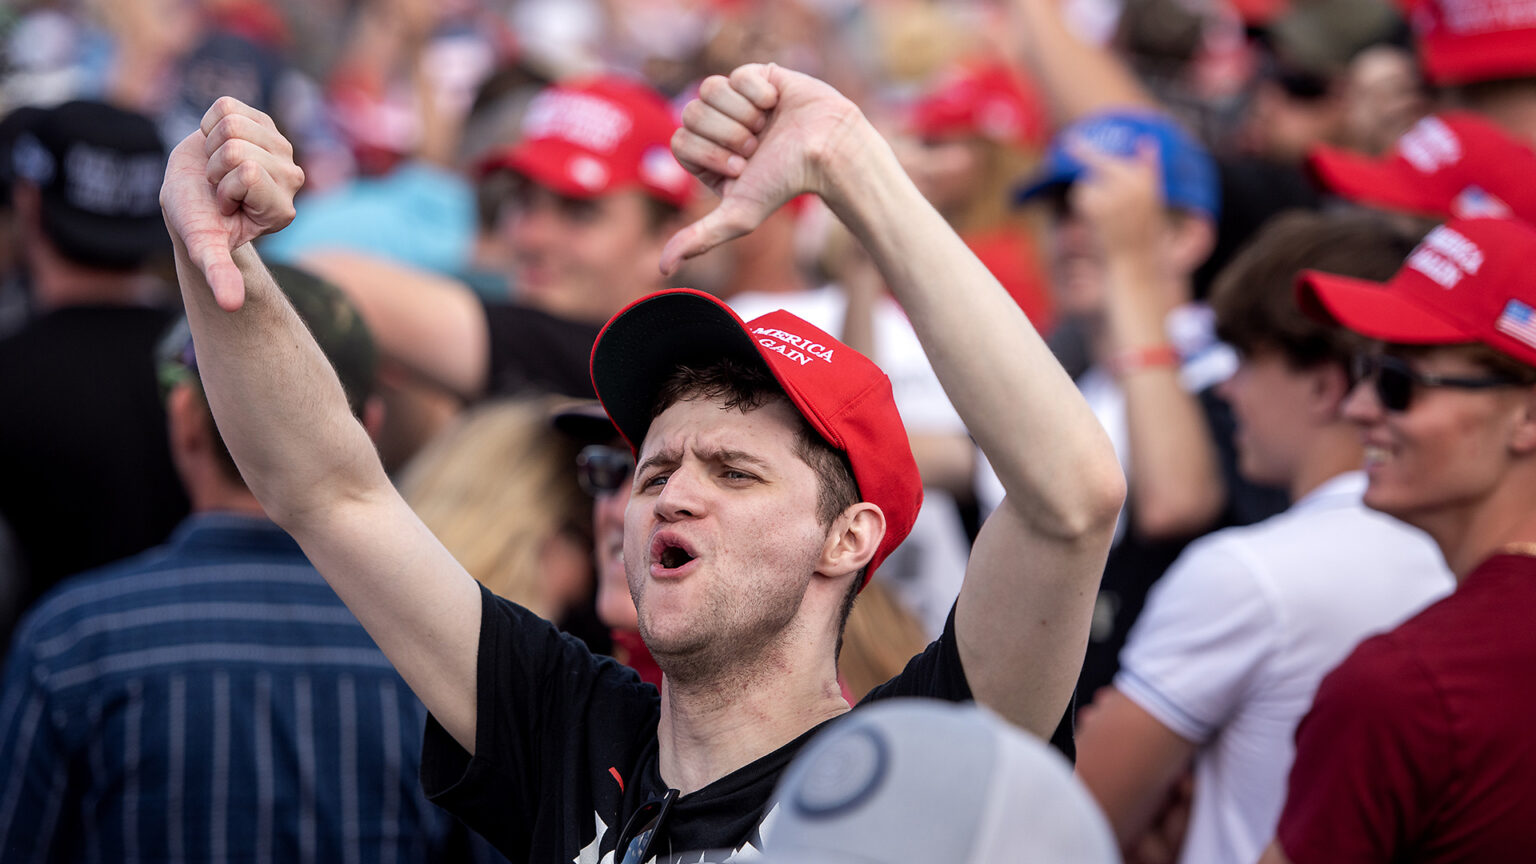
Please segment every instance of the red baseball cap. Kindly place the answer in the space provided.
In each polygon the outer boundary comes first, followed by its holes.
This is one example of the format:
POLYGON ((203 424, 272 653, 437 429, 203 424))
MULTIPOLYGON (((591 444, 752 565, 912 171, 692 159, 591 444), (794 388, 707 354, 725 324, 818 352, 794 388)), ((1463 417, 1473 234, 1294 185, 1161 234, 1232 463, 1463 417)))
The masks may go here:
POLYGON ((744 323, 723 301, 693 289, 662 291, 637 300, 613 317, 598 335, 590 360, 594 388, 617 429, 637 452, 648 430, 659 389, 676 367, 729 359, 767 367, 799 412, 824 439, 847 456, 863 500, 879 506, 886 518, 886 533, 866 569, 864 582, 909 533, 922 503, 922 482, 886 375, 875 363, 797 316, 778 310, 744 323))
POLYGON ((1515 216, 1536 223, 1536 185, 1530 181, 1536 174, 1536 150, 1481 116, 1466 112, 1449 112, 1425 117, 1399 139, 1390 154, 1380 159, 1321 145, 1308 154, 1308 167, 1329 190, 1355 201, 1429 216, 1467 218, 1515 216))
POLYGON ((692 200, 696 183, 670 152, 671 137, 679 125, 673 110, 659 94, 642 84, 615 76, 599 76, 553 85, 534 96, 522 120, 522 140, 483 159, 480 166, 482 173, 501 168, 510 169, 565 196, 588 198, 635 186, 654 198, 681 208, 692 200))
POLYGON ((1301 308, 1320 320, 1335 322, 1366 337, 1404 345, 1485 344, 1529 366, 1536 367, 1536 283, 1531 266, 1536 259, 1536 229, 1513 219, 1455 219, 1432 230, 1412 253, 1397 274, 1385 284, 1307 270, 1298 277, 1297 296, 1301 308))
POLYGON ((1453 85, 1536 75, 1536 9, 1526 0, 1399 0, 1407 8, 1425 75, 1435 85, 1453 85))
POLYGON ((1019 146, 1042 147, 1048 138, 1048 122, 1038 94, 1019 76, 1002 63, 962 69, 943 80, 912 107, 911 124, 914 133, 926 137, 942 137, 952 135, 972 135, 1019 146))

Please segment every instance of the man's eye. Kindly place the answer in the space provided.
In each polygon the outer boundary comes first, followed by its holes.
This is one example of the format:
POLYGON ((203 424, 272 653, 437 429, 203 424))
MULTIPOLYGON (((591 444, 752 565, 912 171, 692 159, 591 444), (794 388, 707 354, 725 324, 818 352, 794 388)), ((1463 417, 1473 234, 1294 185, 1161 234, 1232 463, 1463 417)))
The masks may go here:
POLYGON ((642 484, 642 488, 657 488, 666 484, 667 479, 667 475, 662 473, 658 473, 646 478, 642 484))
POLYGON ((749 481, 757 479, 755 475, 742 471, 732 469, 728 469, 722 473, 726 479, 730 480, 749 481))

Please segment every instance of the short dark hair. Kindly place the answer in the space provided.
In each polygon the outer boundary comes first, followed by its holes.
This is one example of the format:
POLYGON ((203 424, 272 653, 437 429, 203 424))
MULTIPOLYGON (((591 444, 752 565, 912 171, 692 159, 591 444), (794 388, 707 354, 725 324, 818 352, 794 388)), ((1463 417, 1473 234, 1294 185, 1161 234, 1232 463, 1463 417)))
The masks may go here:
MULTIPOLYGON (((750 366, 724 358, 702 367, 678 366, 662 384, 652 411, 652 420, 677 402, 700 398, 721 400, 724 408, 752 411, 776 400, 789 400, 787 395, 766 368, 750 366)), ((819 482, 817 516, 821 525, 827 526, 846 509, 862 500, 848 457, 820 436, 797 410, 795 415, 799 421, 794 452, 816 473, 819 482)))
MULTIPOLYGON (((699 398, 720 400, 725 408, 751 411, 777 400, 789 401, 789 397, 765 367, 748 365, 729 359, 723 359, 701 366, 677 366, 662 384, 652 410, 652 420, 677 402, 699 398)), ((848 457, 820 436, 796 409, 798 423, 794 452, 813 470, 818 479, 817 519, 822 526, 828 526, 849 507, 863 500, 848 457)), ((840 654, 844 629, 863 581, 863 569, 857 574, 841 607, 837 627, 838 639, 834 657, 840 654)))
POLYGON ((1326 213, 1292 210, 1270 219, 1216 278, 1210 298, 1219 337, 1243 353, 1277 350, 1293 368, 1302 369, 1329 363, 1347 364, 1365 341, 1342 327, 1321 323, 1307 316, 1296 303, 1294 286, 1297 274, 1305 268, 1375 281, 1386 281, 1396 273, 1420 237, 1382 214, 1353 209, 1326 213))

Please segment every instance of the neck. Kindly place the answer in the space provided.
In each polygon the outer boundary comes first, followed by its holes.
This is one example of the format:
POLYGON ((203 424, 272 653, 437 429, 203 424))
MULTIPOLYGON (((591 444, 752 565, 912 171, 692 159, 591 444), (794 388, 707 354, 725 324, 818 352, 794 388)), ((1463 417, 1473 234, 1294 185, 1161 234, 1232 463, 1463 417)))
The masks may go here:
POLYGON ((156 280, 139 271, 105 271, 79 265, 64 258, 43 239, 37 237, 30 249, 30 266, 34 296, 39 310, 50 310, 73 306, 100 305, 142 305, 153 301, 156 289, 156 280))
POLYGON ((1493 493, 1471 505, 1413 522, 1435 540, 1459 584, 1474 569, 1506 545, 1536 542, 1536 476, 1536 472, 1527 471, 1509 475, 1493 493))
POLYGON ((687 795, 783 746, 820 723, 850 710, 838 684, 830 650, 817 640, 807 639, 798 642, 821 649, 818 656, 808 651, 795 652, 802 656, 780 656, 770 663, 759 660, 751 669, 732 668, 706 679, 679 680, 668 674, 663 677, 661 716, 657 730, 661 773, 666 782, 687 795))
POLYGON ((229 512, 254 516, 266 516, 265 512, 258 500, 244 485, 224 477, 222 467, 209 460, 202 464, 192 464, 190 460, 184 459, 178 462, 178 469, 189 499, 192 513, 229 512))
POLYGON ((1351 427, 1332 426, 1318 431, 1316 438, 1303 456, 1302 462, 1288 486, 1290 501, 1294 503, 1335 477, 1348 472, 1360 470, 1363 463, 1363 454, 1358 435, 1351 427))

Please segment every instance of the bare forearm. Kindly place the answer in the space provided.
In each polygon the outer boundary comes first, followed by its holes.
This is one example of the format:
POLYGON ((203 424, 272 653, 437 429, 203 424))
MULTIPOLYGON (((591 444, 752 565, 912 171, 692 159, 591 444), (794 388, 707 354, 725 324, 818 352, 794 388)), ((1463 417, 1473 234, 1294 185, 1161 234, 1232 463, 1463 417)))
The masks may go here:
POLYGON ((1060 123, 1069 124, 1089 114, 1115 108, 1155 105, 1154 101, 1122 61, 1105 48, 1083 42, 1067 25, 1060 10, 1061 0, 1012 0, 1016 49, 1023 63, 1039 81, 1060 123))
POLYGON ((224 440, 248 484, 270 516, 280 523, 293 522, 337 497, 360 494, 371 486, 387 482, 367 435, 351 413, 334 371, 250 245, 235 249, 232 256, 246 279, 246 303, 234 313, 219 309, 198 268, 192 265, 180 243, 176 242, 176 267, 196 345, 218 346, 198 353, 199 373, 224 440))
MULTIPOLYGON (((1129 490, 1136 522, 1134 528, 1145 536, 1156 538, 1187 536, 1209 527, 1219 515, 1224 492, 1215 449, 1197 397, 1186 390, 1180 379, 1177 360, 1148 366, 1132 364, 1118 372, 1126 401, 1128 439, 1132 469, 1129 490)), ((1173 297, 1188 290, 1162 283, 1174 278, 1153 264, 1154 256, 1113 255, 1107 270, 1110 297, 1108 321, 1110 341, 1119 357, 1135 357, 1169 347, 1164 323, 1174 306, 1173 297)))
POLYGON ((232 256, 245 278, 245 303, 236 313, 221 310, 178 242, 177 268, 195 342, 209 348, 198 353, 199 373, 222 435, 242 474, 270 517, 292 534, 321 573, 440 722, 467 749, 474 749, 475 638, 479 607, 478 589, 396 495, 363 428, 351 413, 335 372, 250 245, 237 248, 232 256))
POLYGON ((1015 303, 902 172, 889 146, 867 125, 850 135, 829 159, 830 203, 870 252, 896 297, 903 305, 947 394, 1007 490, 1042 533, 1074 538, 1111 520, 1119 507, 1123 481, 1109 441, 1073 383, 1015 303))
POLYGON ((974 444, 965 434, 933 434, 915 433, 910 436, 911 448, 925 487, 945 490, 960 500, 968 500, 974 496, 974 481, 977 461, 974 444))
POLYGON ((301 264, 342 288, 361 311, 381 352, 429 383, 468 401, 478 397, 485 389, 489 363, 488 329, 481 305, 467 286, 453 279, 368 255, 346 252, 327 252, 308 255, 301 264))

